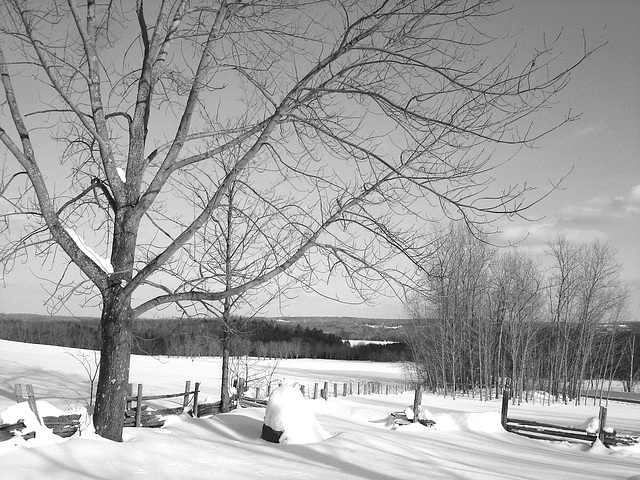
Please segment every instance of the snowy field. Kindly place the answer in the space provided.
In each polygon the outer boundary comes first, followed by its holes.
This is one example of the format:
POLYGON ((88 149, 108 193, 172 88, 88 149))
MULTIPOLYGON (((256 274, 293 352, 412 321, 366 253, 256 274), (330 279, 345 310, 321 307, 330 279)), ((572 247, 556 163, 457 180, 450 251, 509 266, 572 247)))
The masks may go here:
MULTIPOLYGON (((126 428, 124 443, 109 442, 89 432, 66 440, 38 430, 35 440, 0 442, 0 479, 226 479, 420 479, 640 479, 640 446, 605 448, 529 439, 505 432, 500 425, 500 401, 484 402, 459 396, 456 400, 425 394, 423 403, 437 423, 431 428, 416 424, 390 429, 387 422, 390 412, 404 410, 413 400, 412 392, 399 395, 373 395, 303 401, 329 438, 308 444, 273 444, 260 439, 265 409, 249 408, 210 418, 170 417, 162 429, 126 428)), ((0 416, 8 417, 15 412, 14 384, 32 384, 42 410, 74 411, 83 407, 89 392, 87 366, 78 359, 93 360, 93 353, 55 347, 0 341, 0 416)), ((202 398, 218 399, 220 359, 189 359, 132 357, 131 382, 144 384, 144 395, 182 392, 185 380, 202 382, 202 398)), ((310 360, 288 360, 279 362, 274 376, 289 384, 311 385, 315 382, 373 380, 394 383, 403 382, 402 369, 396 364, 310 360)), ((585 425, 599 412, 596 406, 536 405, 511 406, 511 416, 576 426, 585 425)), ((609 403, 608 425, 623 430, 640 431, 640 407, 609 403)))

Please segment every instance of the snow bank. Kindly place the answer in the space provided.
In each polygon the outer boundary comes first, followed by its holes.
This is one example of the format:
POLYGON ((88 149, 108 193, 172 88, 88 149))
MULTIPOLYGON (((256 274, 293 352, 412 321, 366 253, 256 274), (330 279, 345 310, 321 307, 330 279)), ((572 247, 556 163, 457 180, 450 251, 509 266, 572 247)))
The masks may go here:
MULTIPOLYGON (((206 419, 182 415, 168 417, 163 428, 125 428, 125 443, 110 442, 94 434, 57 439, 57 443, 35 448, 37 440, 32 439, 15 446, 14 438, 0 443, 0 479, 5 480, 45 479, 50 480, 116 480, 136 478, 209 480, 214 476, 231 480, 254 478, 329 478, 333 480, 429 478, 435 480, 475 480, 560 478, 570 480, 640 480, 640 445, 603 448, 601 444, 592 446, 530 439, 501 430, 499 414, 501 404, 498 400, 486 401, 461 396, 455 399, 425 393, 423 400, 437 422, 434 428, 426 428, 418 422, 391 432, 385 425, 389 412, 402 412, 413 400, 413 391, 395 395, 364 395, 305 401, 305 405, 327 432, 341 432, 323 442, 306 445, 269 445, 259 437, 265 418, 264 408, 242 408, 206 419)), ((49 402, 67 413, 66 407, 80 401, 77 397, 67 397, 70 386, 77 392, 86 388, 86 375, 80 363, 62 348, 0 340, 0 383, 10 387, 19 377, 46 390, 49 402), (59 380, 64 377, 65 388, 59 380)), ((134 355, 132 359, 132 379, 149 385, 151 395, 180 390, 184 385, 185 371, 191 372, 191 377, 205 379, 220 365, 220 360, 211 358, 187 359, 142 357, 134 355)), ((377 368, 379 379, 393 376, 392 367, 365 362, 301 360, 281 361, 278 375, 300 378, 302 384, 338 378, 375 378, 377 368)), ((514 416, 562 425, 577 425, 598 414, 598 406, 534 405, 524 403, 519 406, 510 406, 514 416)), ((615 403, 609 406, 607 422, 617 429, 640 431, 639 406, 615 403)), ((15 399, 5 390, 5 396, 0 395, 0 414, 9 417, 2 409, 15 406, 15 399)), ((204 384, 203 397, 219 398, 219 392, 207 387, 215 377, 204 384)), ((44 405, 39 403, 43 413, 48 414, 44 405)))
MULTIPOLYGON (((435 416, 427 409, 424 406, 420 405, 418 409, 418 420, 427 420, 436 421, 435 416)), ((413 420, 414 416, 413 406, 409 406, 403 411, 408 420, 413 420)))
POLYGON ((443 431, 459 431, 464 430, 474 432, 505 432, 501 424, 500 412, 483 412, 481 413, 451 413, 438 415, 436 426, 437 429, 443 431))
MULTIPOLYGON (((0 442, 0 450, 5 450, 14 446, 24 444, 31 447, 53 444, 63 442, 62 438, 53 434, 52 430, 43 425, 41 425, 33 411, 29 407, 28 402, 20 402, 0 412, 0 423, 5 424, 14 424, 21 421, 25 424, 25 428, 20 431, 15 430, 13 439, 0 442), (35 438, 29 440, 28 443, 22 438, 24 434, 35 433, 35 438)), ((64 414, 61 411, 45 401, 36 401, 37 410, 41 418, 45 416, 59 416, 64 414)))
MULTIPOLYGON (((595 434, 599 432, 600 426, 600 421, 598 417, 591 417, 584 422, 581 427, 588 433, 595 434)), ((613 433, 614 429, 609 426, 605 426, 604 431, 608 433, 613 433)))
MULTIPOLYGON (((418 421, 432 421, 436 424, 432 426, 437 430, 447 432, 467 431, 480 433, 497 432, 504 432, 501 423, 500 412, 486 412, 468 413, 470 412, 443 413, 436 415, 421 405, 418 411, 418 421)), ((403 412, 407 420, 411 421, 414 417, 413 406, 407 406, 403 412)), ((394 417, 390 416, 386 423, 387 428, 395 429, 394 417)), ((415 427, 417 430, 422 431, 421 427, 415 427)), ((403 430, 406 430, 407 425, 403 425, 403 430)), ((410 425, 421 425, 417 422, 410 425)))
POLYGON ((320 442, 333 436, 320 425, 308 406, 300 390, 289 386, 280 386, 270 395, 263 424, 275 432, 283 432, 279 438, 279 443, 286 444, 304 444, 320 442))
MULTIPOLYGON (((22 419, 27 423, 27 419, 32 420, 38 423, 37 418, 30 408, 27 401, 16 404, 0 412, 0 423, 15 423, 22 419)), ((43 400, 37 400, 36 405, 38 412, 41 417, 48 416, 60 416, 65 414, 62 411, 43 400)))

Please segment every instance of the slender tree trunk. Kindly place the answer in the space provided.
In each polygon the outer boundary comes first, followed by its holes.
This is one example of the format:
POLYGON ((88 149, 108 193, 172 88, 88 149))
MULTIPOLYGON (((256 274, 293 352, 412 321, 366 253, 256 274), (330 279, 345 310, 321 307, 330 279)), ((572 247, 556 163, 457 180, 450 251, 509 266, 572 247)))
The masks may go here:
POLYGON ((630 348, 630 361, 629 378, 628 391, 633 393, 634 379, 634 362, 635 350, 636 338, 635 333, 632 333, 631 343, 630 348))
POLYGON ((230 335, 228 329, 225 327, 222 340, 222 362, 221 385, 220 413, 227 413, 230 407, 229 388, 229 368, 230 346, 230 335))
POLYGON ((104 297, 104 303, 101 321, 101 330, 102 342, 100 362, 100 373, 98 379, 96 395, 96 401, 93 420, 96 431, 100 436, 115 441, 121 442, 124 420, 124 416, 130 367, 132 314, 129 299, 116 292, 112 294, 108 292, 104 297))
POLYGON ((501 321, 499 330, 498 339, 496 358, 494 367, 495 369, 495 398, 498 399, 500 394, 499 384, 501 380, 502 373, 500 369, 502 362, 503 325, 504 322, 501 321))

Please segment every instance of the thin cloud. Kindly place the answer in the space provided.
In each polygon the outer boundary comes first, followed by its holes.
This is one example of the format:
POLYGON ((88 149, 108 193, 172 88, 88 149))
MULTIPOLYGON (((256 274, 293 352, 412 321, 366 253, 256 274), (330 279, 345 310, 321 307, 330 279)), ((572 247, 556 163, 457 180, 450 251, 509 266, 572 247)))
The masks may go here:
POLYGON ((569 241, 573 243, 588 243, 598 240, 606 240, 608 235, 605 231, 593 228, 588 228, 574 227, 564 224, 563 220, 559 219, 556 221, 536 222, 512 224, 501 228, 497 235, 498 243, 505 245, 514 245, 534 255, 541 255, 545 253, 547 249, 548 241, 562 234, 569 241))
POLYGON ((575 205, 570 205, 560 209, 557 216, 549 215, 541 222, 516 222, 503 225, 496 237, 499 244, 508 245, 515 245, 534 254, 542 254, 546 250, 548 241, 560 235, 565 236, 569 241, 577 243, 589 243, 596 240, 609 240, 609 232, 613 231, 620 222, 636 222, 635 216, 640 215, 640 184, 630 189, 625 195, 612 197, 597 196, 575 205))
POLYGON ((628 197, 628 201, 629 205, 627 207, 629 212, 638 213, 640 210, 640 183, 632 188, 630 192, 628 197))
POLYGON ((601 124, 592 124, 586 125, 581 127, 574 130, 574 137, 580 137, 589 136, 598 134, 602 132, 606 129, 606 126, 601 124))
POLYGON ((635 185, 625 196, 607 197, 594 197, 581 204, 566 207, 561 210, 560 219, 570 225, 604 225, 623 220, 628 219, 640 213, 640 185, 635 185))

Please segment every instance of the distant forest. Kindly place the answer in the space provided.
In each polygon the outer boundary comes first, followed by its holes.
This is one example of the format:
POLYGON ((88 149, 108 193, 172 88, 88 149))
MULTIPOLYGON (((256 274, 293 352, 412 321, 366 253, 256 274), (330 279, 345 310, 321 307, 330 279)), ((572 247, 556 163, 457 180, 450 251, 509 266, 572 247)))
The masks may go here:
MULTIPOLYGON (((382 361, 400 361, 406 359, 407 345, 401 342, 381 345, 373 344, 351 346, 336 335, 317 328, 294 326, 263 319, 244 321, 241 331, 232 337, 230 351, 232 356, 250 356, 270 358, 309 358, 382 361)), ((133 353, 141 355, 194 356, 221 356, 221 340, 223 336, 223 326, 218 319, 153 319, 138 319, 133 328, 133 353)), ((95 350, 100 350, 99 318, 50 317, 32 317, 21 315, 0 315, 0 338, 7 340, 95 350)))

